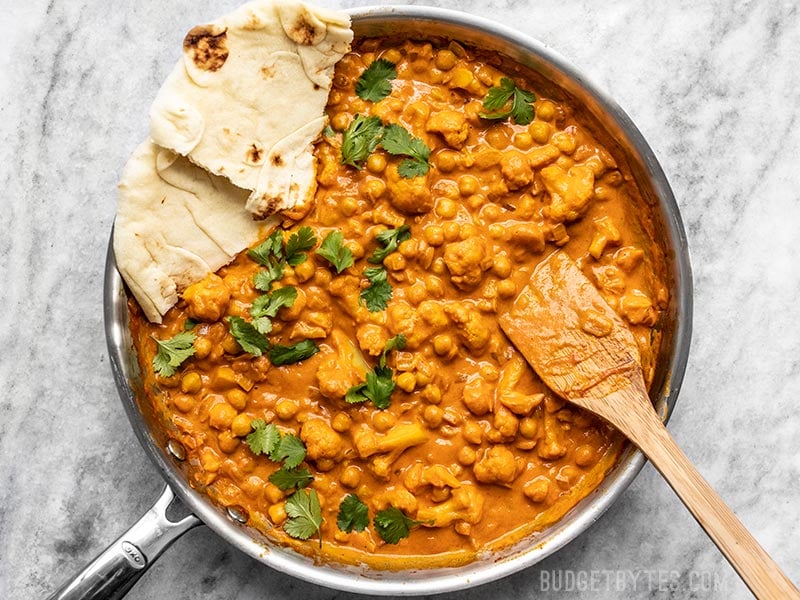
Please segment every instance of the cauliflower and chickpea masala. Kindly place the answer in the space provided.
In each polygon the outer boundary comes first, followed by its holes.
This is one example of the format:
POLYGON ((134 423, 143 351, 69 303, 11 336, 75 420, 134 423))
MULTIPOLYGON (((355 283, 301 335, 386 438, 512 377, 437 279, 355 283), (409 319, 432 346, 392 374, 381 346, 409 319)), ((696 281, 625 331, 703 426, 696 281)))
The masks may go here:
POLYGON ((318 190, 308 213, 285 215, 284 225, 229 265, 186 289, 161 326, 149 324, 131 299, 132 326, 150 397, 186 450, 190 483, 221 505, 238 507, 251 525, 275 540, 337 561, 364 562, 380 568, 402 568, 425 556, 425 565, 453 565, 470 561, 478 551, 504 546, 557 520, 598 484, 619 455, 622 439, 596 418, 560 400, 544 386, 499 329, 495 316, 508 308, 539 262, 557 247, 568 252, 630 326, 639 343, 648 385, 661 338, 656 324, 667 302, 661 253, 650 239, 646 211, 632 180, 565 104, 545 98, 517 64, 455 44, 365 39, 338 63, 327 109, 331 122, 317 146, 318 190))

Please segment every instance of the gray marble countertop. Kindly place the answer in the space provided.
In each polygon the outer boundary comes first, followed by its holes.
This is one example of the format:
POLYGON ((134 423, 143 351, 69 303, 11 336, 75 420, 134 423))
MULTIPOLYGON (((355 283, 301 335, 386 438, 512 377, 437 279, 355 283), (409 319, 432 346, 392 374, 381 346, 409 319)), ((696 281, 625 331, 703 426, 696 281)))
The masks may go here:
MULTIPOLYGON (((147 132, 147 107, 178 54, 184 31, 235 6, 237 0, 107 2, 98 0, 2 2, 0 21, 5 36, 0 56, 0 418, 0 598, 43 598, 147 510, 163 483, 137 443, 118 399, 108 364, 102 322, 102 270, 115 207, 115 185, 126 158, 147 132)), ((674 2, 541 0, 535 3, 463 0, 457 8, 505 23, 546 43, 587 73, 628 111, 656 152, 678 198, 689 239, 695 278, 694 335, 686 378, 670 429, 689 457, 794 581, 800 581, 800 410, 800 68, 800 16, 794 2, 674 2)), ((747 590, 653 468, 648 466, 602 519, 575 542, 537 566, 492 584, 442 598, 746 598, 747 590)), ((349 596, 293 579, 261 565, 227 545, 207 529, 199 527, 178 541, 127 596, 132 600, 200 598, 308 600, 349 596)))

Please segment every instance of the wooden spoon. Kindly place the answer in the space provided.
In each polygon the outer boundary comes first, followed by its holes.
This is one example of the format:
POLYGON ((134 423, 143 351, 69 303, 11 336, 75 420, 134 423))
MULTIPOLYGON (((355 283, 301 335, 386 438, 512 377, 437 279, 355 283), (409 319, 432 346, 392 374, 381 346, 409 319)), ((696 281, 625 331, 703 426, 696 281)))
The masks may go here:
POLYGON ((649 400, 644 383, 638 347, 632 333, 570 258, 558 250, 537 267, 529 283, 516 299, 511 311, 498 319, 502 329, 547 386, 563 398, 603 418, 618 429, 640 448, 666 480, 758 599, 800 599, 800 592, 758 543, 700 474, 668 433, 649 400))

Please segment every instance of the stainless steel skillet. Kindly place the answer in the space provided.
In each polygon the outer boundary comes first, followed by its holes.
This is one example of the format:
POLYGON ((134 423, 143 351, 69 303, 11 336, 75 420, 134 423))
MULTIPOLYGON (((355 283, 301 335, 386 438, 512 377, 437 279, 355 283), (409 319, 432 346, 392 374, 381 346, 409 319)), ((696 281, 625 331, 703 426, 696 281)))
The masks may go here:
MULTIPOLYGON (((236 508, 222 510, 188 485, 183 462, 183 448, 171 438, 144 396, 128 325, 127 297, 109 244, 105 273, 104 316, 111 366, 121 399, 137 438, 166 481, 164 491, 149 511, 72 581, 53 594, 50 598, 68 599, 121 598, 155 560, 176 539, 196 525, 206 524, 226 541, 261 562, 280 571, 320 585, 352 592, 386 595, 430 594, 456 590, 492 581, 532 565, 556 551, 587 529, 624 491, 645 463, 642 454, 630 446, 602 484, 551 528, 531 536, 509 548, 462 567, 390 572, 337 564, 316 564, 310 559, 267 541, 259 532, 245 525, 246 515, 236 508), (167 509, 176 495, 192 513, 176 522, 167 518, 167 509)), ((432 37, 451 39, 507 55, 530 69, 553 94, 583 108, 581 117, 603 130, 616 157, 624 156, 653 215, 654 234, 666 254, 671 296, 651 398, 665 419, 672 413, 685 369, 691 336, 692 286, 687 243, 678 208, 665 176, 650 147, 622 109, 557 54, 532 39, 499 24, 459 12, 419 6, 381 6, 349 10, 356 35, 372 37, 394 35, 428 39, 432 37)))

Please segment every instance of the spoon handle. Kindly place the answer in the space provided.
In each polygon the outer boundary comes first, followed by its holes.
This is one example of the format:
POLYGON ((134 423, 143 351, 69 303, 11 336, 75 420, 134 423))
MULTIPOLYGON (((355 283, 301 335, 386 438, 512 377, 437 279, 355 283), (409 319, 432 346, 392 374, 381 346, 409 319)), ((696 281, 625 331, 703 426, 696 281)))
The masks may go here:
POLYGON ((637 423, 627 431, 623 431, 644 453, 666 480, 705 531, 723 553, 757 599, 783 600, 800 599, 800 592, 702 476, 672 438, 650 405, 628 399, 629 414, 637 423))

